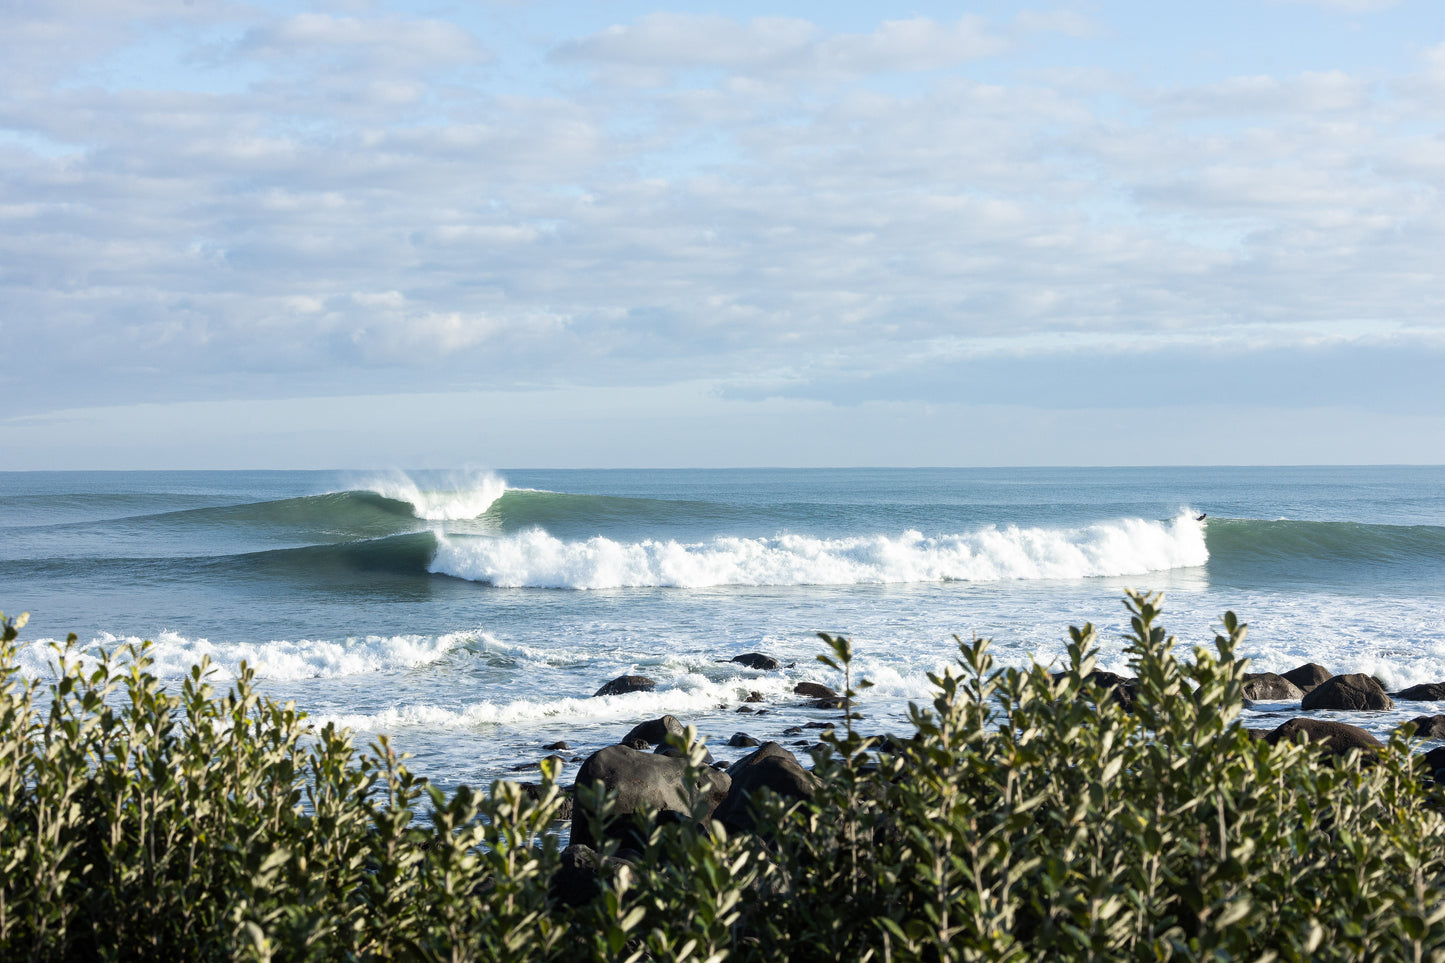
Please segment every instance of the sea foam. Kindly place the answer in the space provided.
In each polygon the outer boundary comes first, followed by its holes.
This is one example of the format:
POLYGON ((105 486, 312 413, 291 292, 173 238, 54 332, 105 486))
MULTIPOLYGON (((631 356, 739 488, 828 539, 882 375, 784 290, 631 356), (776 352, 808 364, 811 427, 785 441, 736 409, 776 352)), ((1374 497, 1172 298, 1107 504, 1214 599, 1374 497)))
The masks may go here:
POLYGON ((788 534, 767 538, 719 537, 707 542, 683 543, 671 540, 617 541, 600 536, 584 541, 563 541, 539 529, 505 537, 440 536, 430 571, 497 586, 585 589, 655 586, 690 588, 723 585, 783 585, 897 583, 956 580, 1062 579, 1130 575, 1203 565, 1208 559, 1203 526, 1186 512, 1169 521, 1125 519, 1074 528, 993 527, 964 534, 926 536, 912 529, 901 534, 827 538, 788 534))
MULTIPOLYGON (((412 668, 436 662, 458 649, 484 650, 496 642, 484 633, 456 632, 438 636, 416 635, 374 636, 341 640, 278 640, 261 643, 213 642, 166 631, 153 637, 148 654, 153 661, 149 671, 160 679, 182 678, 204 657, 209 657, 216 670, 213 681, 226 681, 238 676, 242 660, 254 669, 259 679, 286 681, 352 676, 412 668)), ((30 677, 47 678, 54 658, 53 640, 38 640, 22 647, 19 654, 22 673, 30 677)), ((96 649, 117 652, 127 644, 139 646, 142 638, 118 636, 105 632, 83 650, 86 664, 94 664, 96 649)))

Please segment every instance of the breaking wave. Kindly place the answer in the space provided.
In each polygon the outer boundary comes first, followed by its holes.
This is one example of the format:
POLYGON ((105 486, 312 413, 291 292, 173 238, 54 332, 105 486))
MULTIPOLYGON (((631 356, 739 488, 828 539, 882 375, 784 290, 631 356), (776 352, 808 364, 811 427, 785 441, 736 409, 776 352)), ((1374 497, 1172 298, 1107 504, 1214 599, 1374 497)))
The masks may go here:
POLYGON ((992 527, 965 534, 927 536, 912 530, 901 534, 830 538, 786 534, 768 538, 720 537, 697 543, 656 540, 621 542, 599 536, 583 541, 563 541, 537 528, 504 538, 439 536, 431 572, 497 586, 581 589, 657 586, 688 588, 725 585, 789 585, 895 583, 958 580, 1069 579, 1140 574, 1203 565, 1209 558, 1203 526, 1186 513, 1168 521, 1126 519, 1073 528, 992 527))

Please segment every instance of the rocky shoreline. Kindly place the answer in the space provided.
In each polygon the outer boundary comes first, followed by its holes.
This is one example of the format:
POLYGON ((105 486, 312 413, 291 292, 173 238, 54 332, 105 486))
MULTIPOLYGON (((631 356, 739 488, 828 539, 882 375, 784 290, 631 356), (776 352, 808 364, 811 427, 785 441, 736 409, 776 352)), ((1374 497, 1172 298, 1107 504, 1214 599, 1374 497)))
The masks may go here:
MULTIPOLYGON (((660 822, 692 819, 699 812, 722 823, 729 832, 766 832, 755 823, 754 794, 765 788, 786 799, 807 800, 817 791, 819 780, 790 749, 775 741, 761 741, 739 730, 724 745, 753 750, 735 761, 715 760, 707 746, 696 746, 692 753, 708 767, 694 783, 687 780, 688 755, 681 747, 688 727, 671 714, 638 723, 618 740, 587 755, 559 755, 572 749, 566 741, 543 746, 558 763, 581 763, 574 784, 564 787, 564 801, 558 812, 559 823, 570 826, 570 839, 552 886, 557 897, 578 906, 599 892, 598 875, 639 859, 649 831, 660 822), (616 796, 615 809, 601 823, 579 797, 575 787, 599 784, 616 796), (617 840, 616 855, 599 854, 606 839, 617 840)), ((1335 674, 1315 662, 1284 672, 1247 673, 1244 677, 1244 707, 1252 709, 1260 703, 1297 702, 1300 712, 1378 712, 1396 708, 1396 701, 1445 701, 1445 683, 1421 684, 1391 693, 1378 678, 1363 673, 1335 674)), ((1366 729, 1341 720, 1292 715, 1272 728, 1244 726, 1251 737, 1274 745, 1282 741, 1318 742, 1331 754, 1380 751, 1385 745, 1366 729)), ((826 685, 802 681, 794 687, 795 702, 755 709, 764 697, 753 691, 735 711, 746 714, 803 709, 849 710, 849 701, 826 685)), ((1128 710, 1134 703, 1137 679, 1097 669, 1085 678, 1101 699, 1116 701, 1128 710)), ((1421 715, 1397 727, 1421 739, 1445 739, 1445 714, 1421 715)), ((825 746, 806 734, 835 730, 836 723, 815 720, 789 727, 783 733, 802 737, 790 744, 809 754, 825 746)), ((656 682, 643 676, 625 675, 604 684, 595 696, 652 690, 656 682)), ((779 660, 759 652, 724 660, 769 672, 785 667, 779 660)), ((1445 782, 1445 746, 1425 752, 1426 769, 1436 781, 1445 782)), ((891 737, 877 735, 875 748, 886 751, 891 737)), ((523 790, 534 796, 541 790, 537 783, 522 783, 523 790)), ((1285 715, 1289 710, 1272 708, 1256 718, 1285 715)), ((540 762, 519 767, 516 771, 537 770, 540 762)))

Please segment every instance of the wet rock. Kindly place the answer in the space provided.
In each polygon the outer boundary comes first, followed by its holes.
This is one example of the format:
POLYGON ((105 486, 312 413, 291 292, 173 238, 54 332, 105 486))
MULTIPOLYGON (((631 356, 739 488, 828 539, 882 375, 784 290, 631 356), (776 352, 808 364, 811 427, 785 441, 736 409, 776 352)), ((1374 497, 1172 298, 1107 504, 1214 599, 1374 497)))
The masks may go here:
MULTIPOLYGON (((711 814, 727 795, 731 780, 727 773, 704 768, 697 786, 690 790, 686 782, 686 759, 639 751, 616 744, 599 750, 585 761, 577 775, 577 786, 590 786, 599 782, 608 790, 617 792, 616 819, 602 830, 612 838, 629 839, 637 835, 646 836, 646 828, 661 812, 691 818, 695 802, 703 804, 705 814, 711 814)), ((590 815, 579 803, 574 814, 572 842, 594 845, 590 815)))
POLYGON ((755 747, 762 744, 759 740, 743 732, 737 732, 732 735, 727 744, 731 747, 755 747))
MULTIPOLYGON (((559 821, 566 821, 572 818, 574 806, 573 794, 567 790, 562 790, 557 810, 554 818, 559 821)), ((519 787, 522 791, 531 801, 536 802, 542 798, 542 788, 540 784, 534 783, 518 783, 519 787)))
POLYGON ((1276 745, 1281 741, 1295 741, 1300 733, 1304 733, 1306 741, 1324 743, 1330 752, 1337 755, 1353 749, 1372 751, 1383 748, 1378 739, 1362 728, 1341 722, 1308 718, 1295 718, 1287 721, 1268 734, 1265 738, 1272 745, 1276 745))
POLYGON ((594 693, 594 697, 627 694, 634 692, 644 692, 653 691, 656 687, 655 681, 643 676, 623 675, 607 683, 594 693))
POLYGON ((1304 692, 1307 693, 1320 684, 1332 677, 1333 673, 1316 663, 1307 663, 1296 668, 1280 674, 1285 679, 1294 684, 1304 692))
POLYGON ((828 687, 817 683, 807 682, 800 682, 794 686, 794 693, 811 699, 831 699, 838 698, 838 694, 828 687))
MULTIPOLYGON (((653 753, 680 758, 685 758, 683 751, 671 745, 663 744, 657 746, 653 753)), ((702 762, 706 765, 712 765, 714 762, 714 758, 710 752, 704 748, 702 762)))
POLYGON ((746 705, 738 707, 735 711, 738 713, 753 713, 757 711, 746 705))
POLYGON ((848 707, 848 700, 841 698, 821 698, 805 704, 810 708, 826 710, 840 710, 848 707))
POLYGON ((761 692, 755 691, 750 691, 748 695, 744 701, 747 703, 760 703, 764 701, 764 698, 761 692))
POLYGON ((1377 680, 1366 674, 1356 673, 1334 676, 1322 682, 1309 691, 1302 700, 1301 707, 1306 710, 1378 711, 1394 708, 1394 703, 1377 680))
POLYGON ((656 745, 664 743, 668 735, 683 736, 685 729, 684 725, 675 717, 671 715, 664 715, 663 717, 638 724, 622 739, 622 744, 630 745, 636 740, 642 740, 651 745, 656 745))
POLYGON ((735 763, 728 771, 731 783, 727 796, 713 815, 732 830, 754 831, 756 819, 752 800, 761 792, 770 791, 791 799, 807 799, 813 796, 819 785, 817 778, 801 766, 793 754, 775 742, 767 742, 754 752, 735 763))
POLYGON ((1445 715, 1439 714, 1435 715, 1421 715, 1410 721, 1415 727, 1415 737, 1422 739, 1445 739, 1445 715))
POLYGON ((1436 701, 1445 700, 1445 683, 1424 683, 1409 687, 1393 694, 1394 699, 1408 701, 1436 701))
POLYGON ((575 907, 583 905, 601 893, 600 876, 617 873, 621 867, 630 866, 630 861, 616 857, 603 858, 589 846, 574 843, 562 851, 559 858, 559 864, 550 881, 549 890, 552 897, 567 905, 575 907))
POLYGON ((558 741, 543 747, 544 750, 549 751, 563 751, 570 750, 570 745, 564 741, 558 741))
POLYGON ((1244 677, 1243 695, 1245 699, 1256 701, 1297 701, 1302 699, 1305 693, 1299 687, 1282 676, 1271 672, 1247 673, 1244 677))
POLYGON ((760 653, 750 653, 736 656, 729 660, 732 663, 736 663, 752 669, 771 671, 782 667, 782 663, 776 658, 760 653))

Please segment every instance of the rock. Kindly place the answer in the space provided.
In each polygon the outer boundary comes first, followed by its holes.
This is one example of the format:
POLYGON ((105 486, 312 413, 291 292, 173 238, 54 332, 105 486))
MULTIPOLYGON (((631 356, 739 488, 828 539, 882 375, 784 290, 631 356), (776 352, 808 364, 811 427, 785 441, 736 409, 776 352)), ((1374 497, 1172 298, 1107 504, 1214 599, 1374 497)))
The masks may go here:
MULTIPOLYGON (((673 757, 682 758, 686 757, 683 751, 667 744, 661 744, 656 747, 653 753, 673 757)), ((704 747, 703 754, 703 763, 707 765, 712 765, 715 760, 710 752, 704 747)))
MULTIPOLYGON (((702 769, 696 790, 690 793, 685 782, 686 760, 665 755, 641 752, 621 745, 605 747, 587 758, 577 775, 577 786, 590 786, 600 781, 607 790, 615 790, 618 795, 616 813, 622 824, 603 827, 605 833, 616 838, 628 839, 636 823, 628 817, 636 816, 646 820, 656 819, 659 812, 668 812, 691 818, 695 802, 703 804, 705 814, 711 814, 726 797, 731 782, 728 774, 710 769, 702 769)), ((594 845, 588 813, 582 809, 580 804, 574 814, 572 842, 587 845, 594 845)))
POLYGON ((1298 686, 1276 673, 1265 672, 1263 673, 1247 673, 1244 677, 1243 694, 1246 700, 1265 701, 1295 701, 1303 699, 1304 693, 1298 686))
POLYGON ((1356 673, 1333 676, 1314 687, 1302 698, 1301 707, 1305 710, 1332 710, 1365 711, 1392 709, 1394 703, 1375 679, 1368 675, 1356 673))
POLYGON ((1431 773, 1436 782, 1445 782, 1445 747, 1437 747, 1424 754, 1426 770, 1431 773))
POLYGON ((838 710, 848 708, 848 699, 836 698, 822 698, 806 703, 806 707, 825 710, 838 710))
POLYGON ((729 662, 740 664, 748 668, 760 670, 775 670, 782 667, 782 663, 776 658, 760 653, 749 653, 733 657, 729 662))
POLYGON ((651 749, 652 745, 645 739, 639 738, 635 738, 630 740, 625 740, 619 744, 635 750, 645 752, 651 749))
POLYGON ((574 907, 583 905, 601 893, 600 876, 617 872, 619 868, 630 865, 629 861, 616 857, 601 858, 597 852, 588 846, 574 843, 562 851, 559 858, 559 865, 551 879, 549 889, 551 895, 560 902, 574 907))
MULTIPOLYGON (((517 772, 535 770, 541 769, 541 762, 530 762, 511 767, 510 771, 517 772)), ((555 760, 559 763, 564 764, 568 761, 563 757, 556 754, 550 754, 541 761, 551 760, 555 760)))
POLYGON ((794 693, 812 699, 830 699, 837 698, 838 694, 828 687, 820 684, 809 682, 801 682, 794 686, 794 693))
POLYGON ((1445 715, 1438 714, 1429 716, 1423 715, 1411 720, 1415 727, 1415 737, 1422 739, 1445 739, 1445 715))
POLYGON ((1319 664, 1313 663, 1306 664, 1281 674, 1282 677, 1295 685, 1305 693, 1309 692, 1318 685, 1332 677, 1332 673, 1319 664))
POLYGON ((727 744, 730 747, 755 747, 762 744, 759 740, 743 732, 737 732, 731 736, 727 744))
POLYGON ((747 703, 760 703, 764 701, 764 698, 761 692, 755 691, 750 691, 748 695, 744 701, 747 703))
POLYGON ((1394 698, 1407 701, 1436 701, 1445 700, 1445 683, 1424 683, 1409 687, 1393 694, 1394 698))
POLYGON ((809 722, 802 727, 805 729, 832 729, 836 728, 836 723, 832 722, 809 722))
POLYGON ((665 743, 668 735, 683 736, 685 728, 680 721, 671 715, 665 715, 661 718, 638 724, 621 740, 622 744, 631 745, 634 740, 642 740, 651 745, 657 745, 665 743))
POLYGON ((755 710, 746 705, 742 705, 737 708, 734 712, 741 713, 753 713, 757 710, 755 710))
POLYGON ((1376 738, 1364 729, 1346 723, 1310 718, 1295 718, 1287 721, 1268 734, 1265 738, 1273 746, 1282 741, 1295 741, 1299 733, 1304 733, 1307 741, 1325 743, 1330 752, 1338 755, 1353 749, 1376 751, 1383 746, 1376 738))
POLYGON ((642 676, 623 675, 607 683, 594 693, 594 697, 625 694, 642 691, 653 691, 656 686, 655 680, 642 676))
POLYGON ((817 777, 803 768, 793 754, 775 742, 766 742, 754 752, 735 763, 728 771, 732 781, 726 797, 713 815, 732 830, 752 831, 755 827, 755 815, 752 802, 757 793, 768 790, 790 799, 807 799, 813 796, 819 785, 817 777))
POLYGON ((549 751, 565 751, 571 748, 567 742, 563 741, 558 741, 543 747, 544 750, 549 751))
MULTIPOLYGON (((574 805, 573 794, 569 791, 563 790, 556 814, 554 818, 560 822, 572 819, 574 805)), ((541 799, 542 789, 541 785, 536 783, 519 783, 518 786, 531 801, 535 802, 541 799)))

